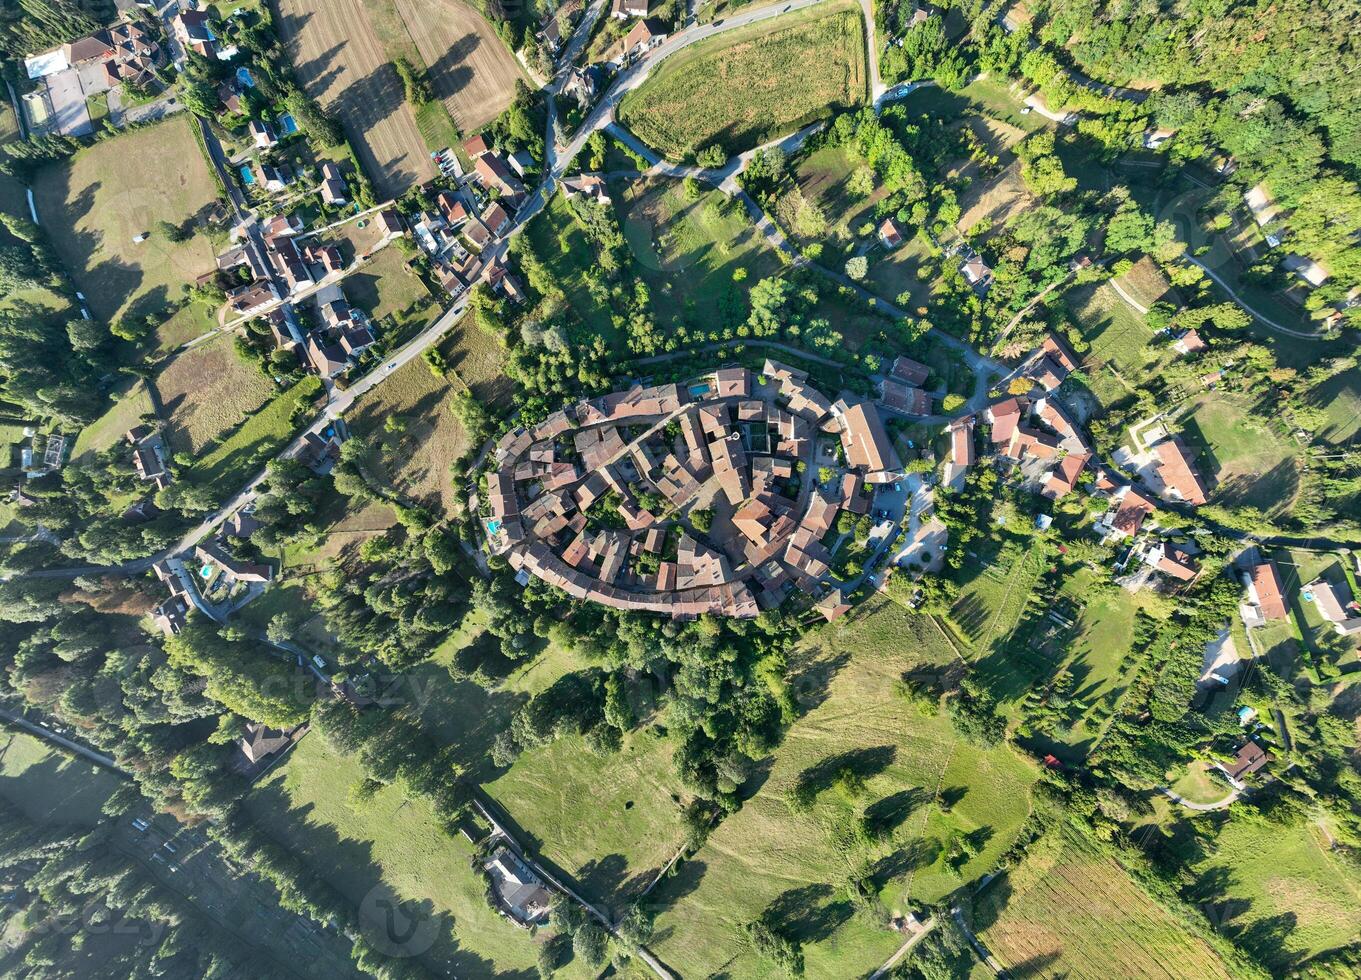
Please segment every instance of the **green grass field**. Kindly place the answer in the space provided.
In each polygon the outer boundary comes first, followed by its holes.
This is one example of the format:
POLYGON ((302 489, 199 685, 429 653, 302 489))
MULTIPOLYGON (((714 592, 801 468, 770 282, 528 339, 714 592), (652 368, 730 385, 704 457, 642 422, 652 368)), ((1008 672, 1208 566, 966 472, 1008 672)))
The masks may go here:
POLYGON ((861 15, 854 7, 800 11, 769 25, 757 24, 697 44, 664 62, 643 85, 624 96, 618 111, 620 120, 644 141, 672 159, 682 159, 711 144, 721 145, 729 155, 792 132, 810 121, 830 114, 835 108, 862 104, 866 98, 865 40, 861 15))
POLYGON ((749 289, 762 278, 777 273, 782 265, 762 236, 753 228, 741 204, 716 190, 705 191, 696 201, 689 201, 680 182, 630 182, 616 195, 622 227, 634 258, 636 271, 649 286, 659 322, 664 324, 669 316, 672 326, 685 324, 703 331, 732 318, 732 310, 745 310, 749 289), (746 277, 740 283, 733 279, 739 268, 746 277))
POLYGON ((1048 747, 1066 761, 1080 761, 1102 733, 1124 691, 1135 662, 1129 661, 1136 612, 1143 608, 1157 616, 1156 597, 1148 593, 1132 593, 1114 586, 1096 587, 1097 576, 1091 569, 1082 568, 1064 583, 1063 596, 1081 608, 1063 664, 1074 679, 1072 700, 1083 706, 1079 716, 1069 729, 1059 733, 1058 744, 1048 747))
POLYGON ((159 220, 179 225, 202 217, 217 201, 218 188, 194 138, 191 121, 177 116, 153 126, 108 139, 83 150, 67 161, 47 167, 37 174, 32 185, 41 222, 48 231, 55 248, 96 316, 107 322, 126 315, 156 314, 198 275, 214 268, 214 246, 200 229, 183 243, 172 243, 154 229, 159 220), (151 237, 138 244, 132 239, 148 231, 151 237))
POLYGON ((167 353, 218 327, 216 312, 202 303, 192 302, 185 305, 169 318, 159 325, 155 332, 156 352, 167 353))
POLYGON ((1222 776, 1211 772, 1209 765, 1202 760, 1195 760, 1186 766, 1181 771, 1168 774, 1177 777, 1168 784, 1170 789, 1186 800, 1197 803, 1208 804, 1222 800, 1232 792, 1232 788, 1222 776))
POLYGON ((344 286, 347 298, 355 306, 368 312, 377 324, 378 332, 390 343, 401 343, 430 324, 441 312, 440 304, 417 275, 404 269, 405 257, 398 248, 385 248, 360 270, 345 278, 344 286))
POLYGON ((595 266, 595 247, 590 243, 563 195, 555 194, 546 207, 528 225, 522 240, 547 271, 549 282, 539 284, 541 291, 546 287, 561 290, 565 305, 584 325, 588 334, 602 336, 611 346, 619 343, 619 331, 614 324, 608 304, 596 301, 586 283, 586 273, 595 266))
POLYGON ((522 755, 506 773, 483 788, 511 814, 519 827, 539 843, 536 852, 569 874, 582 888, 587 898, 620 908, 650 883, 683 842, 677 801, 683 792, 670 761, 674 742, 647 728, 628 736, 620 752, 598 756, 586 748, 581 738, 573 736, 522 755))
POLYGON ((92 826, 101 819, 100 807, 121 782, 116 775, 87 761, 61 754, 34 736, 6 731, 0 735, 0 796, 17 806, 32 820, 42 823, 51 822, 92 826))
POLYGON ((1314 823, 1285 827, 1233 818, 1213 835, 1212 857, 1197 867, 1199 893, 1218 905, 1225 919, 1222 927, 1244 947, 1278 971, 1302 957, 1356 942, 1361 936, 1361 873, 1341 857, 1330 854, 1319 828, 1314 823))
POLYGON ((1327 420, 1325 427, 1318 432, 1317 436, 1326 442, 1336 444, 1352 441, 1361 430, 1361 370, 1353 368, 1332 376, 1306 393, 1306 399, 1325 413, 1327 420))
POLYGON ((411 902, 438 925, 436 941, 422 959, 439 974, 486 978, 532 972, 536 954, 536 940, 492 911, 484 901, 482 880, 469 868, 473 848, 462 836, 449 837, 439 830, 425 801, 406 798, 395 786, 380 791, 370 802, 356 807, 347 801, 349 787, 361 777, 357 762, 334 753, 314 734, 305 738, 289 758, 256 786, 247 800, 247 809, 256 822, 357 905, 373 893, 411 902))
POLYGON ((73 460, 108 449, 122 440, 128 430, 140 424, 143 416, 153 414, 153 406, 144 381, 137 379, 114 396, 114 402, 105 414, 80 431, 71 454, 73 460))
POLYGON ((315 376, 309 375, 275 397, 270 402, 248 418, 233 432, 194 461, 190 479, 225 490, 234 490, 290 440, 294 432, 293 414, 307 408, 322 391, 321 383, 315 376))
POLYGON ((1005 746, 985 752, 956 739, 947 716, 925 717, 893 693, 894 681, 907 670, 941 673, 955 663, 954 653, 928 620, 884 598, 875 598, 838 623, 808 634, 793 665, 793 686, 806 712, 789 730, 757 795, 720 825, 702 849, 659 887, 658 900, 671 906, 660 916, 654 951, 683 976, 769 977, 772 969, 747 944, 741 927, 767 910, 780 928, 802 943, 809 978, 866 976, 901 944, 903 938, 856 914, 841 890, 849 870, 868 866, 875 891, 888 908, 901 910, 907 898, 934 902, 983 872, 1009 844, 1027 812, 1032 771, 1005 746), (865 795, 848 801, 834 788, 823 789, 809 812, 794 813, 783 798, 804 772, 833 758, 866 776, 865 795), (976 834, 983 850, 957 873, 945 863, 941 844, 955 831, 976 834), (845 833, 850 820, 864 810, 884 835, 880 843, 858 843, 845 833), (947 816, 932 803, 939 789, 958 799, 947 816))
POLYGON ((1032 845, 1025 860, 974 901, 971 919, 982 940, 1012 975, 1032 977, 1227 977, 1231 976, 1211 945, 1187 933, 1181 923, 1149 897, 1119 865, 1072 832, 1059 828, 1032 845))
POLYGON ((1270 515, 1287 513, 1299 487, 1299 452, 1286 436, 1279 434, 1265 421, 1250 414, 1252 406, 1243 400, 1222 392, 1213 392, 1199 398, 1180 421, 1182 438, 1193 452, 1198 452, 1201 473, 1215 482, 1210 499, 1230 505, 1257 507, 1270 515))

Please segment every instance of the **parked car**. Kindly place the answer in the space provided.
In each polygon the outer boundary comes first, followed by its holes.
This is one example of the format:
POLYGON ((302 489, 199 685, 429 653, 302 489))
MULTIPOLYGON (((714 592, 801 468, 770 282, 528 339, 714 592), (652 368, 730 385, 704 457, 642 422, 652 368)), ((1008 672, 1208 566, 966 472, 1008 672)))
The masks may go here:
POLYGON ((318 670, 325 671, 327 668, 327 662, 319 655, 314 655, 312 658, 312 662, 318 670))
POLYGON ((144 832, 148 829, 149 824, 146 820, 139 818, 134 818, 132 821, 132 825, 138 832, 144 832))
POLYGON ((177 849, 174 844, 170 841, 165 841, 162 846, 165 850, 171 853, 177 853, 177 849))

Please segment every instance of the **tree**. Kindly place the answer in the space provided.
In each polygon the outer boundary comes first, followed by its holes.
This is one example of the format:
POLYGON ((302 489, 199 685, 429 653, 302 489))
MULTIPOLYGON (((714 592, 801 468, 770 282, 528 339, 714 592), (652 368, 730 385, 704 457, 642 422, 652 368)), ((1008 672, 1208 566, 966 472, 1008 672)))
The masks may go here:
POLYGON ((727 158, 722 147, 715 144, 701 149, 696 155, 696 161, 699 166, 707 168, 715 168, 723 165, 727 158))
POLYGON ((953 414, 959 411, 966 403, 966 399, 962 395, 955 393, 949 393, 942 399, 942 411, 946 414, 953 414))
POLYGON ((593 968, 597 968, 605 961, 607 950, 607 935, 602 927, 593 921, 586 921, 573 933, 573 952, 593 968))
POLYGON ((862 165, 853 172, 848 183, 848 188, 850 192, 860 197, 869 197, 874 191, 874 173, 870 167, 862 165))
POLYGON ((847 260, 845 268, 846 275, 853 280, 860 281, 864 279, 867 274, 868 268, 868 259, 864 256, 855 256, 847 260))

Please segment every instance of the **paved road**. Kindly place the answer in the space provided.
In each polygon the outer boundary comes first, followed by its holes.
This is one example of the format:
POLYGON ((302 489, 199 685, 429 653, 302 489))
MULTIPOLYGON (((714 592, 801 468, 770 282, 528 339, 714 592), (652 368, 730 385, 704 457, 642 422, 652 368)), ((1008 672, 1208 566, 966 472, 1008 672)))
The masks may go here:
POLYGON ((0 708, 0 718, 40 738, 51 742, 79 755, 88 760, 123 776, 131 775, 119 767, 115 759, 71 740, 47 728, 33 723, 21 716, 0 708))
POLYGON ((1293 329, 1282 325, 1264 315, 1247 303, 1224 279, 1202 262, 1190 255, 1182 255, 1184 259, 1201 270, 1208 276, 1236 303, 1257 320, 1273 330, 1302 339, 1317 340, 1323 339, 1317 334, 1293 329))

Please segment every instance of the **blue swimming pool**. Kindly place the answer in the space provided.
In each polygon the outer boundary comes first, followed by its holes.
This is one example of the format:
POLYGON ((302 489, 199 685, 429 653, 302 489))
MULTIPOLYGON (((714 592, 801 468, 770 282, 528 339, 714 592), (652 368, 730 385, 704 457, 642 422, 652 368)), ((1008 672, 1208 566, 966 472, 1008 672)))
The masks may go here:
POLYGON ((279 122, 282 131, 287 135, 291 135, 298 132, 298 126, 291 114, 285 114, 280 117, 279 122))
POLYGON ((710 386, 706 384, 689 385, 689 394, 693 397, 698 398, 702 397, 710 392, 710 386))
POLYGON ((248 164, 240 166, 239 171, 243 184, 250 186, 255 183, 255 176, 252 167, 248 164))

